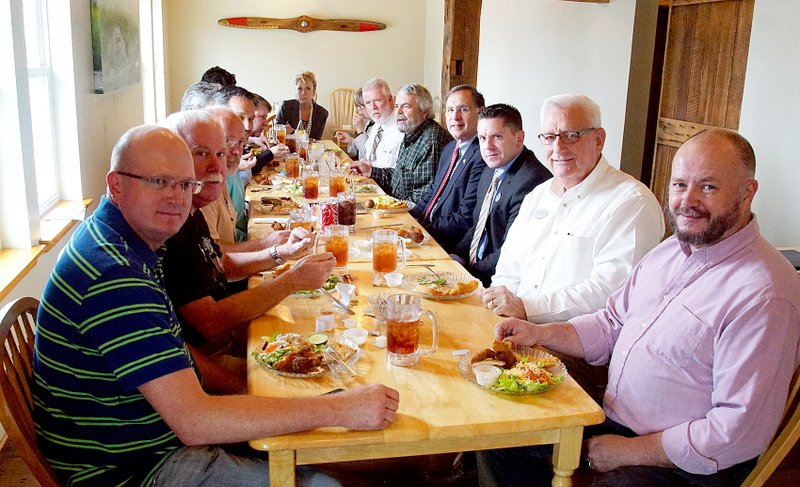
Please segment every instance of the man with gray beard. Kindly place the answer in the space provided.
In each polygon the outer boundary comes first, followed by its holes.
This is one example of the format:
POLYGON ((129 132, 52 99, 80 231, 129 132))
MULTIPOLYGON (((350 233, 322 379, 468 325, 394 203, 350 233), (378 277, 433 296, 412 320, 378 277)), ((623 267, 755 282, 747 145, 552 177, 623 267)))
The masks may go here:
POLYGON ((180 135, 189 146, 193 159, 196 178, 204 183, 201 191, 192 197, 192 208, 188 219, 177 234, 168 240, 164 264, 166 288, 178 314, 186 341, 202 375, 204 389, 224 393, 241 393, 246 390, 243 332, 247 324, 296 291, 321 287, 334 267, 335 259, 331 253, 311 255, 301 259, 287 272, 258 286, 236 293, 231 292, 229 282, 244 279, 251 275, 283 263, 285 259, 296 258, 311 245, 311 237, 304 229, 296 229, 291 232, 274 232, 266 237, 262 250, 251 252, 222 252, 211 237, 205 218, 199 210, 217 200, 225 190, 226 144, 222 127, 213 115, 202 111, 172 113, 165 124, 180 135))

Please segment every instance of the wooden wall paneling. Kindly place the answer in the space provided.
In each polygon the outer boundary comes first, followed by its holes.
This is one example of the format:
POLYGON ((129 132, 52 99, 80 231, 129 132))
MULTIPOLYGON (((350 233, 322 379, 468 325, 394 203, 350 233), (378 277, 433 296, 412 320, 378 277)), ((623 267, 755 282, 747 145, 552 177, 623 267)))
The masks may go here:
POLYGON ((477 82, 479 44, 480 38, 480 21, 482 0, 445 0, 445 16, 442 71, 442 83, 439 91, 442 103, 444 106, 445 96, 451 87, 461 84, 469 84, 475 86, 477 82))
POLYGON ((672 0, 670 8, 655 152, 650 187, 661 202, 665 203, 672 157, 683 142, 696 132, 708 127, 738 128, 741 108, 754 0, 672 0))

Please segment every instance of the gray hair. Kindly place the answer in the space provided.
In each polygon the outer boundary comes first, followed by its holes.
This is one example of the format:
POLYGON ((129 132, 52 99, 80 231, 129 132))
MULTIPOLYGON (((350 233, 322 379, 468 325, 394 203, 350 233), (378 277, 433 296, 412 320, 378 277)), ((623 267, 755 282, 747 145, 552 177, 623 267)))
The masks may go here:
POLYGON ((188 131, 196 125, 210 125, 214 126, 224 133, 223 127, 219 122, 216 117, 207 111, 201 110, 191 110, 173 113, 159 124, 172 130, 178 134, 185 140, 188 136, 188 131))
POLYGON ((194 110, 202 109, 211 104, 215 93, 221 89, 222 85, 215 83, 200 81, 189 86, 182 96, 181 103, 181 111, 194 110))
POLYGON ((377 88, 381 90, 381 91, 385 97, 389 97, 394 96, 388 84, 385 80, 378 78, 372 78, 366 82, 363 88, 363 91, 366 91, 377 88))
POLYGON ((422 111, 427 113, 427 119, 434 119, 433 100, 431 94, 425 87, 419 84, 408 84, 403 86, 399 89, 398 94, 406 94, 415 96, 420 109, 422 111))
POLYGON ((590 126, 594 128, 598 128, 602 126, 601 121, 601 114, 599 106, 593 100, 588 97, 583 95, 565 94, 561 94, 552 96, 544 100, 541 110, 540 120, 544 120, 548 112, 554 107, 562 109, 575 108, 581 109, 586 115, 590 126))

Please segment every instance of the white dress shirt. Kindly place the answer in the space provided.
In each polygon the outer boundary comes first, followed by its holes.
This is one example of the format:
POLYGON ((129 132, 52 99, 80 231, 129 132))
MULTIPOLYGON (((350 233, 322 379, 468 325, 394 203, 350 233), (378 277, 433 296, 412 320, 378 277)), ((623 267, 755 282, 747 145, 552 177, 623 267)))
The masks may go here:
POLYGON ((648 188, 632 177, 610 166, 604 156, 583 182, 559 195, 554 189, 556 179, 551 179, 538 186, 523 200, 518 217, 512 225, 505 240, 492 282, 492 286, 503 285, 523 300, 528 320, 535 322, 562 321, 603 308, 610 294, 622 284, 638 261, 661 241, 664 233, 664 219, 659 203, 648 188))
POLYGON ((384 123, 377 123, 373 124, 369 132, 365 145, 366 153, 369 154, 374 142, 379 127, 383 127, 383 131, 382 136, 376 151, 376 159, 372 163, 372 167, 383 168, 391 168, 395 167, 401 144, 405 135, 400 132, 396 125, 394 115, 390 120, 384 123))

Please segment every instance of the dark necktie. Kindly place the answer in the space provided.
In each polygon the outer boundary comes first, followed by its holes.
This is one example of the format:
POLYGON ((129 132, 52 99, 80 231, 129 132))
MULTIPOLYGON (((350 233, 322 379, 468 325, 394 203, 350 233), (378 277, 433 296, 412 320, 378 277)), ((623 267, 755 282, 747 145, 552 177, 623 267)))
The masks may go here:
POLYGON ((428 219, 439 197, 443 191, 449 180, 449 178, 452 173, 458 158, 460 150, 458 145, 456 145, 448 168, 437 190, 425 210, 423 221, 428 219))

